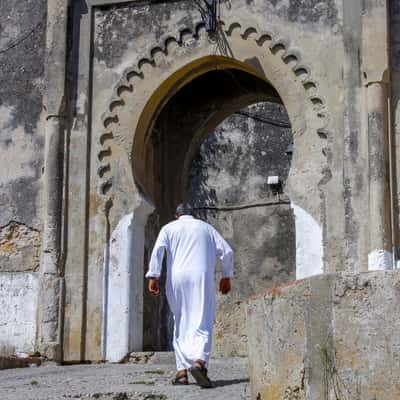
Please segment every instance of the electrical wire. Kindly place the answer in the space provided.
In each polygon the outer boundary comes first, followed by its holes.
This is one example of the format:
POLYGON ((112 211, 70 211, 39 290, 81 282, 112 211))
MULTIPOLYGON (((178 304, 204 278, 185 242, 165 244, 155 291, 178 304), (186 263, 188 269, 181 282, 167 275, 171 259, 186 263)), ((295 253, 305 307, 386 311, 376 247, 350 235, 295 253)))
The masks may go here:
POLYGON ((46 13, 44 13, 42 17, 39 21, 32 29, 27 32, 23 34, 17 39, 9 45, 6 47, 2 49, 0 49, 0 54, 3 54, 16 47, 22 43, 40 28, 46 17, 46 13))
POLYGON ((281 200, 277 201, 274 201, 254 203, 250 203, 238 205, 216 206, 198 207, 194 207, 194 210, 199 211, 228 211, 241 210, 251 208, 262 207, 282 205, 289 205, 292 203, 288 200, 281 200))
POLYGON ((291 127, 290 123, 280 120, 274 120, 267 117, 263 117, 244 111, 238 111, 233 114, 235 114, 251 118, 257 121, 271 125, 284 128, 291 128, 291 127))

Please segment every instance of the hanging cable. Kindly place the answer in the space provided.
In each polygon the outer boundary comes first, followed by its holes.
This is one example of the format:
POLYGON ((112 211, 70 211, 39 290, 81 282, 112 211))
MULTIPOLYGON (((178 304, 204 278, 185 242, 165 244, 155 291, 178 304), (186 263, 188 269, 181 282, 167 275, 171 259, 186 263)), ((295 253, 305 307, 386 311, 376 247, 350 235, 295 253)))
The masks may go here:
POLYGON ((229 211, 242 210, 252 208, 264 207, 284 205, 289 205, 291 204, 290 200, 281 200, 279 197, 278 200, 272 201, 262 202, 250 203, 246 203, 234 205, 230 205, 218 206, 219 205, 212 206, 194 207, 195 212, 196 211, 229 211))
POLYGON ((291 128, 291 126, 288 122, 280 120, 274 120, 270 118, 266 117, 259 116, 245 111, 238 111, 233 114, 244 116, 260 122, 279 127, 286 128, 291 128))
POLYGON ((208 33, 214 33, 217 31, 219 19, 220 0, 193 0, 201 14, 203 20, 205 24, 206 29, 208 33))
POLYGON ((38 23, 31 29, 23 34, 18 38, 12 42, 11 43, 11 44, 6 47, 2 49, 0 49, 0 54, 3 54, 16 47, 22 43, 27 39, 39 29, 43 23, 46 17, 46 14, 43 14, 38 23))

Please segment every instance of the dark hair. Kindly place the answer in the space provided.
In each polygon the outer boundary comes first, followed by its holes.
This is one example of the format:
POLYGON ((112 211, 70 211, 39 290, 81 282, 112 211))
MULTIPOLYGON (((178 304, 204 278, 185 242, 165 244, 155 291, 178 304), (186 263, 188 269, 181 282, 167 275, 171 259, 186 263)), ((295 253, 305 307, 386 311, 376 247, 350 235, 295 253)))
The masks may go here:
POLYGON ((191 205, 187 203, 182 203, 178 205, 176 209, 176 215, 179 217, 185 215, 193 215, 193 209, 191 205))

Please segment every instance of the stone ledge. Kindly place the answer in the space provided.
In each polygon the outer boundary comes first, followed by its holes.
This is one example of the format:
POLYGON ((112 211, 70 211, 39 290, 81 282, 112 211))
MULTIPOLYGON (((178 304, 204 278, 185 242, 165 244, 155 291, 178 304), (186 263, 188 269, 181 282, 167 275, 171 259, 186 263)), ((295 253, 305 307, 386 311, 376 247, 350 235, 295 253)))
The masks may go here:
POLYGON ((131 352, 124 362, 126 363, 139 364, 175 364, 175 357, 173 352, 131 352))
POLYGON ((21 357, 12 356, 6 357, 0 356, 0 370, 10 369, 17 368, 22 368, 34 366, 37 367, 41 365, 43 360, 39 357, 32 357, 34 356, 19 358, 21 357))
POLYGON ((321 275, 306 279, 291 285, 274 289, 249 299, 246 307, 247 327, 249 335, 249 366, 253 400, 329 400, 335 398, 351 400, 366 399, 396 400, 400 398, 400 386, 398 378, 400 372, 400 271, 378 271, 354 274, 342 273, 321 275))

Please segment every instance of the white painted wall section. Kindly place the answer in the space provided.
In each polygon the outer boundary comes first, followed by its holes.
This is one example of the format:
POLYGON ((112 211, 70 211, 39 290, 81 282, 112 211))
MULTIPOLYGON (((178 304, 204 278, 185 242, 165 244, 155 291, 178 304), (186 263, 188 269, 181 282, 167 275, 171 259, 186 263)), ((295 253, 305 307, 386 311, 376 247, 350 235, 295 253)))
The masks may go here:
POLYGON ((142 350, 143 334, 143 300, 144 258, 145 226, 148 216, 153 208, 147 203, 142 205, 121 219, 111 236, 106 252, 104 274, 104 298, 103 355, 105 359, 111 362, 120 362, 129 352, 142 350))
POLYGON ((369 271, 380 270, 389 270, 393 269, 393 255, 392 253, 382 249, 378 250, 375 250, 369 253, 368 256, 368 269, 369 271))
POLYGON ((0 355, 8 355, 20 353, 29 353, 34 351, 37 325, 36 318, 39 282, 37 273, 23 272, 11 273, 5 272, 0 274, 0 355))
POLYGON ((294 213, 295 219, 296 245, 296 279, 302 279, 323 273, 323 257, 322 234, 322 230, 320 224, 308 213, 302 208, 293 203, 292 202, 291 207, 294 213))
POLYGON ((130 249, 132 238, 133 212, 123 217, 112 234, 110 240, 110 255, 108 268, 106 269, 108 276, 105 276, 106 295, 106 306, 105 308, 107 324, 105 328, 106 343, 105 350, 106 352, 105 357, 108 361, 117 362, 124 358, 129 350, 129 322, 130 304, 129 300, 130 296, 131 267, 130 262, 130 249))

